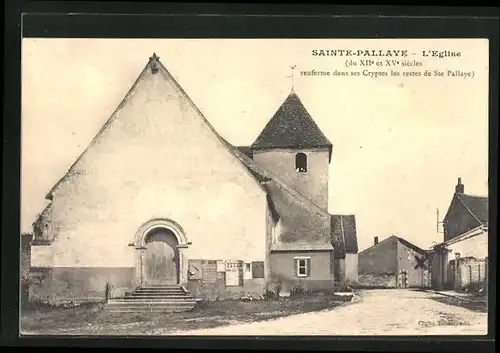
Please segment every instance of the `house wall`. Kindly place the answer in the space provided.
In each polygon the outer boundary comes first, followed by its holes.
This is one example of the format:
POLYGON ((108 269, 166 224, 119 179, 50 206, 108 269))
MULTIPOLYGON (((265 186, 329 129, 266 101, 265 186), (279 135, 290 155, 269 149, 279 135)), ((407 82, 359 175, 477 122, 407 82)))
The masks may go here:
POLYGON ((53 249, 51 246, 43 245, 32 245, 31 250, 31 267, 46 267, 48 268, 53 267, 53 249))
POLYGON ((398 268, 397 269, 398 242, 396 237, 390 237, 365 250, 358 254, 358 281, 361 286, 376 287, 395 287, 398 268))
POLYGON ((346 288, 346 263, 345 258, 338 258, 336 259, 333 252, 332 251, 332 256, 331 263, 333 263, 332 273, 334 274, 335 290, 338 291, 344 291, 346 288))
POLYGON ((448 245, 447 244, 447 248, 451 250, 451 254, 459 253, 461 257, 474 257, 478 259, 485 259, 488 255, 488 233, 487 231, 483 233, 448 245))
POLYGON ((187 284, 187 288, 191 294, 198 298, 210 301, 214 300, 233 299, 238 299, 249 295, 257 298, 261 297, 265 294, 266 282, 263 270, 255 271, 256 267, 262 268, 263 263, 236 261, 226 261, 220 260, 218 261, 195 259, 189 261, 190 266, 195 265, 200 271, 194 275, 190 276, 187 284), (250 269, 246 268, 248 264, 250 269), (236 263, 238 267, 235 268, 236 263))
POLYGON ((424 269, 421 267, 415 269, 418 263, 415 256, 422 258, 426 256, 416 251, 411 248, 400 242, 398 242, 398 275, 402 270, 406 271, 406 287, 422 287, 424 284, 424 269))
POLYGON ((173 83, 160 72, 155 75, 145 71, 112 120, 71 169, 64 181, 54 190, 52 202, 44 219, 48 219, 55 240, 50 247, 54 296, 60 297, 104 296, 105 281, 115 286, 134 286, 136 260, 135 248, 129 245, 142 224, 154 218, 171 219, 182 227, 191 245, 183 251, 186 258, 217 259, 236 259, 246 261, 264 261, 266 252, 266 194, 249 172, 227 149, 205 122, 198 112, 173 83))
POLYGON ((358 254, 358 273, 371 273, 375 274, 388 273, 397 273, 397 239, 386 239, 358 254))
POLYGON ((444 235, 444 241, 447 241, 457 236, 475 228, 481 225, 470 213, 460 201, 456 196, 454 196, 448 212, 443 224, 445 234, 444 235))
POLYGON ((451 288, 456 287, 455 283, 451 283, 452 279, 448 275, 450 265, 450 261, 455 260, 455 254, 459 253, 461 258, 474 258, 477 260, 483 260, 488 257, 488 233, 486 230, 485 232, 450 244, 446 244, 446 248, 448 249, 447 253, 434 255, 432 262, 432 288, 436 289, 451 288))
POLYGON ((351 254, 347 253, 346 255, 345 262, 345 275, 346 283, 347 285, 356 284, 358 283, 358 254, 351 254))
POLYGON ((279 177, 290 186, 325 210, 328 210, 328 179, 329 153, 328 149, 307 149, 301 150, 293 149, 281 149, 277 150, 253 150, 253 159, 260 165, 273 174, 279 177), (303 173, 299 173, 295 171, 295 155, 300 152, 307 154, 307 172, 303 173))
POLYGON ((270 286, 281 283, 281 293, 289 293, 295 287, 301 287, 307 290, 333 290, 334 282, 333 273, 331 273, 332 266, 330 261, 331 259, 331 251, 317 251, 315 252, 272 252, 270 258, 271 267, 270 286), (310 276, 303 278, 296 277, 295 273, 296 269, 295 257, 310 257, 310 276))

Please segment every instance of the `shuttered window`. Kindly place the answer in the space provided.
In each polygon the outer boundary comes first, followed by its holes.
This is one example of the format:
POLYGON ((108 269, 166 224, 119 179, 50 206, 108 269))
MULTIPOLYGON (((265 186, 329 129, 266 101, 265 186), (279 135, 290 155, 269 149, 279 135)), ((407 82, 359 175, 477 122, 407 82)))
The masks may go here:
POLYGON ((252 262, 252 278, 264 278, 264 262, 262 261, 256 261, 252 262))
POLYGON ((294 258, 295 266, 295 271, 296 277, 310 277, 310 271, 311 263, 310 258, 306 257, 296 257, 298 258, 294 258))

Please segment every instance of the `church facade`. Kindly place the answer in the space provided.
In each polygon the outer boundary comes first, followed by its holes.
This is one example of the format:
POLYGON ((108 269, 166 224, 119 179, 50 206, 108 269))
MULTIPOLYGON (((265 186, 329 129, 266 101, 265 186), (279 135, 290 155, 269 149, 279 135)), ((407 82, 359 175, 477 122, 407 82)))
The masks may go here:
POLYGON ((314 122, 296 93, 290 94, 251 146, 235 147, 219 135, 156 55, 153 55, 121 103, 99 132, 66 173, 46 195, 47 205, 34 223, 34 237, 31 249, 31 272, 40 278, 30 296, 49 302, 102 300, 109 289, 115 298, 139 286, 180 285, 196 297, 211 300, 263 294, 271 290, 285 295, 298 288, 309 290, 335 290, 357 280, 357 246, 355 216, 351 215, 332 215, 328 213, 328 168, 332 154, 332 145, 314 122))

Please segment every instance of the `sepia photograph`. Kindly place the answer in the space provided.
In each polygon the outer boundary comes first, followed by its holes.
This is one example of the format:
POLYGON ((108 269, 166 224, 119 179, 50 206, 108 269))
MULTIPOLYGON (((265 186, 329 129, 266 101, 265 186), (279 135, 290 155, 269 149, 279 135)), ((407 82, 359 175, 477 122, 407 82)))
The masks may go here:
POLYGON ((489 46, 488 39, 292 39, 187 39, 23 38, 21 57, 21 162, 20 335, 55 336, 377 336, 488 335, 488 116, 489 46))

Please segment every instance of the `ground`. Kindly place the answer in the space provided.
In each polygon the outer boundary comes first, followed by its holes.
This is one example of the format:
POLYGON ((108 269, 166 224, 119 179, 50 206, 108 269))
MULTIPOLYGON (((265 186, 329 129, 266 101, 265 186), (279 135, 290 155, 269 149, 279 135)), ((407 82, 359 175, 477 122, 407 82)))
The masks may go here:
POLYGON ((334 308, 349 303, 352 296, 331 295, 319 295, 287 299, 246 301, 230 300, 215 302, 201 302, 194 311, 178 313, 111 313, 104 311, 102 304, 91 304, 70 308, 33 305, 29 308, 24 309, 21 316, 21 334, 55 335, 165 335, 177 330, 188 330, 251 322, 334 308))
POLYGON ((144 316, 126 317, 107 316, 102 313, 86 314, 85 318, 75 309, 67 309, 66 314, 44 313, 39 311, 22 316, 22 332, 34 334, 139 335, 249 335, 253 336, 274 335, 458 335, 487 335, 487 314, 484 307, 476 306, 471 310, 439 294, 401 289, 361 291, 354 301, 345 303, 326 297, 308 301, 290 300, 285 304, 281 302, 226 303, 212 304, 195 312, 150 318, 146 322, 144 316))
POLYGON ((309 313, 279 319, 247 324, 230 326, 204 330, 179 332, 175 334, 190 335, 249 335, 253 336, 274 335, 390 335, 487 335, 487 312, 475 311, 441 302, 442 295, 418 291, 390 289, 391 290, 372 290, 362 292, 362 296, 358 302, 321 312, 309 313))

